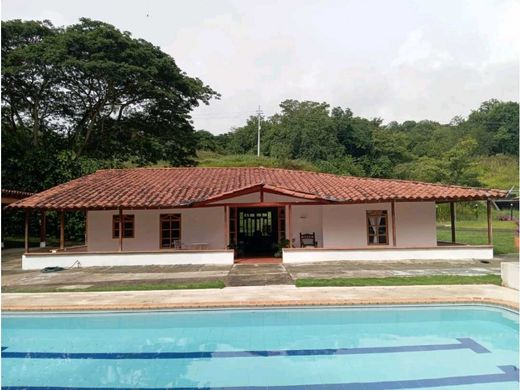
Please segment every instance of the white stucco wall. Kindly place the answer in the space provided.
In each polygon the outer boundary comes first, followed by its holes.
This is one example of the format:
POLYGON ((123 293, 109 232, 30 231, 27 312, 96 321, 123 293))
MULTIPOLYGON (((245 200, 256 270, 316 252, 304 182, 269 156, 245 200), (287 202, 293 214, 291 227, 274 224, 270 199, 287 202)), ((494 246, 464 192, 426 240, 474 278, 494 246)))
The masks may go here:
POLYGON ((315 233, 319 248, 323 246, 322 213, 322 205, 312 205, 310 206, 292 206, 292 237, 294 238, 294 242, 297 247, 300 245, 299 237, 300 233, 315 233))
MULTIPOLYGON (((389 219, 388 234, 389 246, 393 246, 392 237, 392 216, 390 203, 374 203, 370 204, 336 205, 322 205, 322 224, 323 248, 351 248, 368 247, 366 214, 367 210, 386 210, 389 219)), ((395 206, 396 222, 396 247, 425 247, 436 246, 435 202, 396 202, 395 206)))
POLYGON ((435 202, 395 202, 396 226, 396 246, 401 247, 414 247, 437 246, 436 217, 436 211, 435 202))
MULTIPOLYGON (((380 203, 378 204, 364 204, 342 205, 326 205, 322 206, 323 211, 323 230, 324 248, 331 248, 361 247, 368 246, 367 241, 367 233, 366 210, 387 210, 388 214, 389 224, 391 219, 391 208, 390 203, 380 203)), ((388 237, 391 246, 392 235, 390 229, 388 237)))
POLYGON ((81 253, 67 252, 51 254, 49 253, 38 253, 24 254, 22 257, 22 269, 27 270, 58 266, 65 268, 73 267, 114 266, 135 266, 158 265, 201 264, 209 264, 232 265, 234 261, 234 253, 230 250, 208 251, 199 251, 182 250, 174 252, 170 251, 150 253, 125 252, 117 253, 81 253))
MULTIPOLYGON (((226 249, 225 238, 225 226, 224 207, 208 207, 210 208, 154 210, 128 210, 123 213, 135 215, 134 238, 124 238, 123 243, 123 251, 152 251, 160 249, 160 214, 177 213, 181 214, 181 240, 183 248, 191 248, 193 243, 207 243, 207 249, 226 249)), ((118 215, 118 211, 88 211, 88 251, 117 251, 119 247, 119 239, 112 239, 112 215, 118 215)))
POLYGON ((493 258, 493 248, 486 246, 441 246, 433 248, 396 248, 391 246, 384 248, 367 248, 345 249, 323 249, 319 248, 305 249, 289 249, 287 248, 283 250, 283 263, 304 263, 334 261, 390 261, 413 260, 459 260, 482 259, 489 260, 493 258))

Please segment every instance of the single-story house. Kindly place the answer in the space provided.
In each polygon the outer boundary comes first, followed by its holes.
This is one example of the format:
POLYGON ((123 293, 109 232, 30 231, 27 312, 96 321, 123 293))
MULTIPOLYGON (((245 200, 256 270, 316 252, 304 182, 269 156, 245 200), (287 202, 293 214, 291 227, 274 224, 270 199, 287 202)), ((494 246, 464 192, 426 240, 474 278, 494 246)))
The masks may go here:
POLYGON ((25 209, 27 222, 31 211, 57 210, 61 216, 60 249, 51 251, 41 250, 30 252, 27 241, 23 262, 23 269, 37 269, 48 266, 91 266, 169 264, 232 264, 237 257, 253 257, 281 255, 283 262, 300 262, 346 260, 459 259, 489 259, 493 257, 490 201, 505 196, 505 191, 443 185, 412 181, 353 177, 304 171, 266 168, 189 168, 146 168, 101 170, 34 195, 9 205, 13 209, 25 209), (488 245, 463 245, 456 242, 454 201, 488 201, 488 245), (86 218, 85 247, 64 248, 64 219, 67 211, 85 211, 86 218), (452 242, 438 242, 436 231, 436 203, 449 202, 451 206, 452 242))

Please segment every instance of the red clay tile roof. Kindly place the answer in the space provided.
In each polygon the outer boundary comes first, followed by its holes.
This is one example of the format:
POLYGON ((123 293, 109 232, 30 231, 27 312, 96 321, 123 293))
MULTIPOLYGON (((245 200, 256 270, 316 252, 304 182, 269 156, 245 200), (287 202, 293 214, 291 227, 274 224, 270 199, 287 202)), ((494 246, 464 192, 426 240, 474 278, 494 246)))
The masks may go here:
POLYGON ((306 199, 336 203, 376 202, 394 200, 404 201, 479 200, 505 197, 506 191, 442 185, 412 181, 351 177, 305 171, 265 168, 138 168, 101 170, 89 175, 57 186, 12 204, 8 207, 17 208, 63 209, 69 210, 80 209, 155 208, 187 207, 251 191, 264 190, 306 199))
POLYGON ((3 196, 21 199, 27 197, 28 197, 35 194, 33 192, 29 192, 16 190, 6 189, 1 189, 1 195, 3 196))

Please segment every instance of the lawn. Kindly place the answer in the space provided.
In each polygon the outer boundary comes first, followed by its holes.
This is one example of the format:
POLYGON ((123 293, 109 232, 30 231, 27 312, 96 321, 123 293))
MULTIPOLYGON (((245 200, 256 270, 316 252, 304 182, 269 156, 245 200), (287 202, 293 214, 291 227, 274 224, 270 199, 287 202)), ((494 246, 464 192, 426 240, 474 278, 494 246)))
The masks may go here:
POLYGON ((221 280, 216 280, 212 281, 207 281, 192 283, 140 283, 126 284, 108 285, 92 286, 87 288, 69 289, 62 289, 55 287, 14 287, 10 288, 3 287, 1 292, 8 293, 29 293, 52 292, 91 292, 114 291, 134 291, 157 290, 168 290, 191 289, 220 289, 225 287, 225 283, 221 280))
MULTIPOLYGON (((482 219, 477 220, 470 220, 456 221, 456 238, 457 242, 465 244, 483 245, 487 244, 487 221, 482 219)), ((511 221, 505 221, 493 220, 493 241, 495 254, 500 254, 515 253, 516 251, 514 239, 516 230, 516 223, 511 221)), ((437 239, 440 241, 451 241, 451 228, 447 222, 440 222, 437 226, 437 239)))
POLYGON ((441 285, 464 284, 490 284, 501 285, 501 277, 497 275, 467 276, 451 275, 435 275, 431 276, 401 277, 369 278, 345 278, 323 279, 306 279, 308 278, 297 279, 295 283, 297 287, 331 287, 376 286, 398 286, 421 285, 441 285))

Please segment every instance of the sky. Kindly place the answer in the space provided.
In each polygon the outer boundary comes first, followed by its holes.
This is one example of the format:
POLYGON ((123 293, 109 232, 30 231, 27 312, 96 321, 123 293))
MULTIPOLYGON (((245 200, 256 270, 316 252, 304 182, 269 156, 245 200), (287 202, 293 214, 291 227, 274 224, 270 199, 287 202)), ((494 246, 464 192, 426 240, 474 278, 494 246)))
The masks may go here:
POLYGON ((219 134, 244 125, 249 115, 254 115, 259 106, 267 117, 279 111, 279 103, 286 99, 311 100, 351 109, 355 115, 370 118, 382 118, 384 122, 427 119, 447 123, 456 115, 466 116, 484 101, 492 99, 519 101, 520 1, 516 0, 185 0, 91 0, 85 1, 63 0, 2 0, 2 19, 49 20, 58 26, 76 23, 81 16, 101 20, 151 42, 173 57, 180 68, 190 76, 197 77, 222 95, 220 100, 212 100, 209 106, 198 107, 193 113, 194 127, 219 134))

